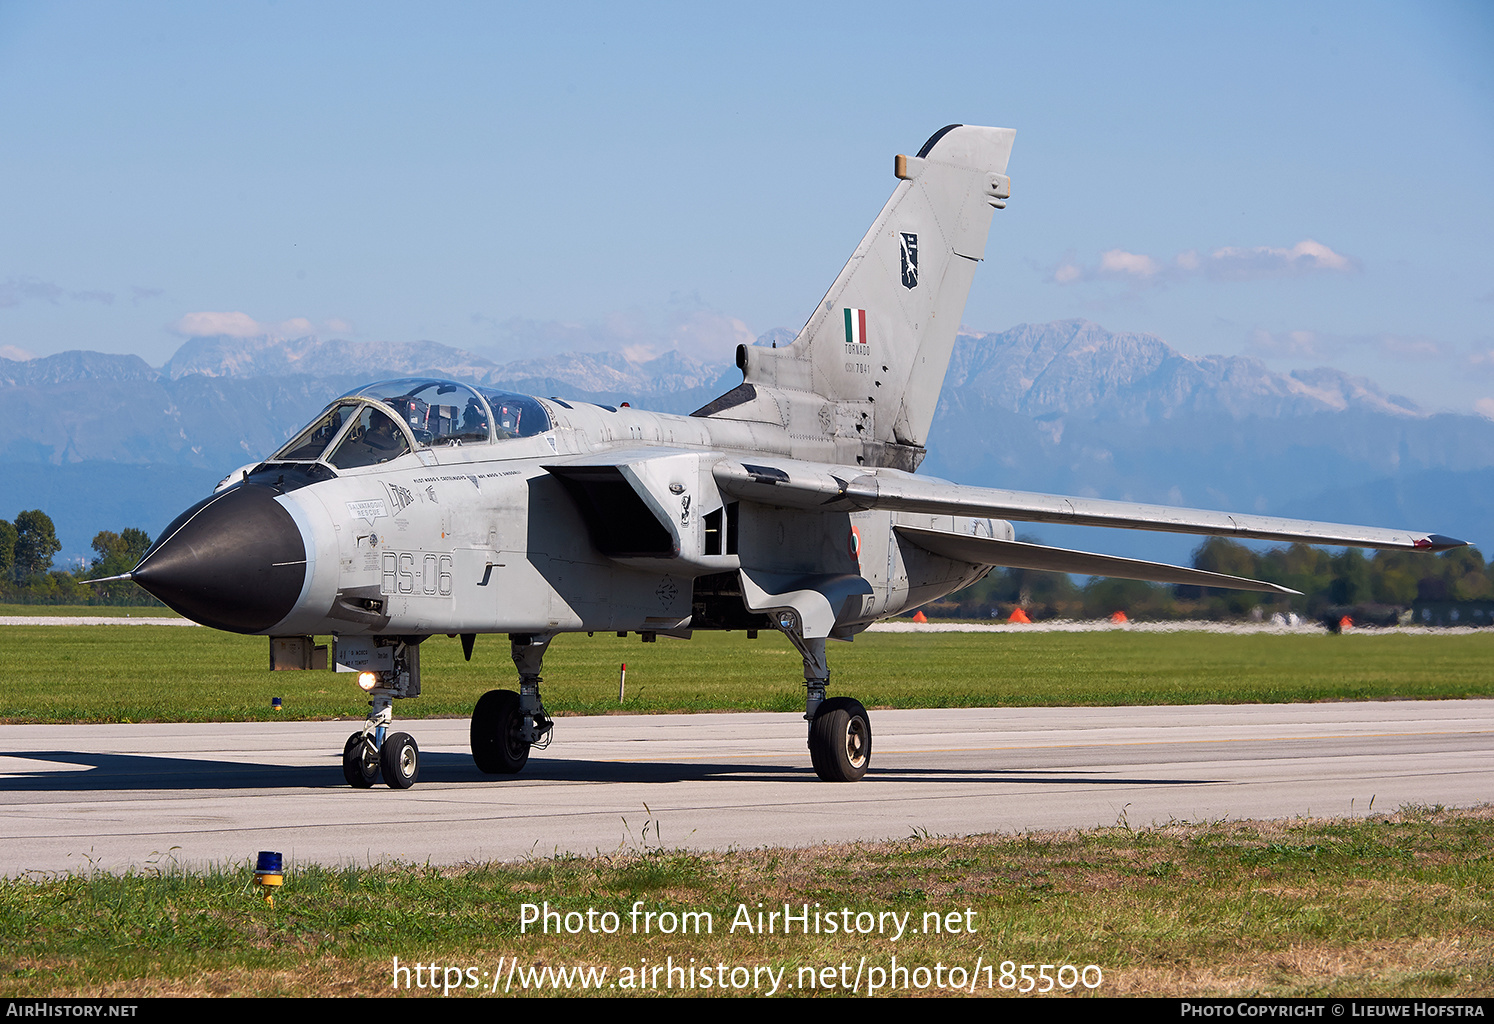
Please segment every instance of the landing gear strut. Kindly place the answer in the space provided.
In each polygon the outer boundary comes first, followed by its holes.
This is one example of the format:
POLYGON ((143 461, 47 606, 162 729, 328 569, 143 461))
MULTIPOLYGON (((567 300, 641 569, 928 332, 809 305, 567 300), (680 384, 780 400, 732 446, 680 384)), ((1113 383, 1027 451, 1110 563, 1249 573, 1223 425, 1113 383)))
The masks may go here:
POLYGON ((344 779, 355 788, 371 788, 380 777, 391 789, 407 789, 414 785, 419 775, 419 749, 414 739, 404 732, 388 733, 393 717, 392 702, 397 699, 419 696, 419 637, 412 642, 374 638, 369 647, 369 664, 389 666, 360 673, 359 684, 370 696, 370 710, 362 730, 351 735, 345 745, 342 761, 344 779))
POLYGON ((805 638, 799 633, 797 614, 779 613, 777 625, 800 652, 803 658, 806 691, 805 719, 809 722, 808 745, 814 770, 821 780, 836 782, 858 782, 866 773, 870 763, 872 739, 869 717, 864 707, 856 700, 846 697, 826 698, 829 674, 825 638, 805 638))
POLYGON ((510 634, 511 653, 520 677, 520 691, 492 690, 482 696, 475 707, 471 722, 471 750, 477 767, 486 774, 515 774, 524 768, 532 747, 542 749, 548 745, 552 737, 553 723, 542 706, 539 689, 542 660, 552 635, 510 634))

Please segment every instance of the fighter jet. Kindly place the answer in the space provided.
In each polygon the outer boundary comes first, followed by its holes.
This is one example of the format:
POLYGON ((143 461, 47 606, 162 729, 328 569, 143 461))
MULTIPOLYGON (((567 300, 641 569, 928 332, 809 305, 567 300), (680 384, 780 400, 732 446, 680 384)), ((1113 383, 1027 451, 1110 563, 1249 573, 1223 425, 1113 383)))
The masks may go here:
POLYGON ((990 221, 1011 195, 1007 167, 1014 131, 952 124, 935 133, 914 156, 897 155, 892 195, 792 345, 738 347, 742 383, 689 416, 514 394, 451 380, 405 379, 371 384, 343 395, 271 457, 237 472, 170 524, 128 577, 188 618, 218 629, 269 637, 276 667, 312 668, 315 635, 334 635, 336 667, 355 672, 371 707, 365 725, 346 741, 342 769, 351 786, 408 788, 419 778, 419 745, 393 726, 393 702, 421 694, 420 649, 431 636, 458 635, 469 659, 476 634, 508 634, 518 689, 493 689, 478 700, 471 721, 471 754, 486 774, 515 774, 554 734, 540 691, 543 654, 558 634, 599 631, 689 637, 694 630, 778 630, 803 658, 810 760, 824 781, 860 780, 870 765, 873 733, 866 708, 849 696, 829 696, 828 640, 850 641, 870 624, 963 588, 1000 566, 1293 594, 1264 581, 1016 541, 1012 523, 1066 523, 1257 539, 1438 551, 1463 543, 1440 535, 962 486, 917 474, 974 272, 985 252, 990 221))

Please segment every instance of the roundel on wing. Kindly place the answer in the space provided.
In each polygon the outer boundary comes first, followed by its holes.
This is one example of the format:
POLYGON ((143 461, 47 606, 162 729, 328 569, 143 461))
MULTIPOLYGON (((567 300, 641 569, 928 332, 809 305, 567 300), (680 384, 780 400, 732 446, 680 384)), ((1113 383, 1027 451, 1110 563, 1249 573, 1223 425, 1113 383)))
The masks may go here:
POLYGON ((861 537, 858 529, 853 525, 850 529, 847 543, 848 553, 859 562, 861 546, 861 537))

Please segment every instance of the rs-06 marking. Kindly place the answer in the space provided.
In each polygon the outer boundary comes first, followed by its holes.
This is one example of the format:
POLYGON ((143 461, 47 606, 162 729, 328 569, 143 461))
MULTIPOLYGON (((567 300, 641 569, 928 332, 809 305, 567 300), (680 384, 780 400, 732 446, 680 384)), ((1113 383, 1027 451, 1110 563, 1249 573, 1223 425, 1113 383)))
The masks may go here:
POLYGON ((397 594, 448 597, 453 594, 453 556, 430 553, 417 554, 409 552, 384 551, 382 557, 382 570, 381 591, 387 595, 397 594))

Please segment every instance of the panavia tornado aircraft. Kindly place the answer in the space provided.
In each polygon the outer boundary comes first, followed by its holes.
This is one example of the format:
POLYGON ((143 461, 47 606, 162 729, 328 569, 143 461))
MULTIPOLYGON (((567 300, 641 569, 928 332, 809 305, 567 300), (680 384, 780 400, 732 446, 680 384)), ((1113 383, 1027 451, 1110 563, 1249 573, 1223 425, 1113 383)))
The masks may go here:
POLYGON ((791 346, 737 348, 743 383, 687 417, 522 395, 447 380, 407 379, 375 383, 344 395, 270 458, 239 471, 169 525, 128 577, 186 616, 214 628, 269 637, 275 667, 310 668, 316 660, 313 636, 334 634, 337 667, 354 671, 371 699, 367 722, 345 745, 342 768, 350 785, 407 788, 418 779, 419 751, 411 736, 391 730, 393 701, 420 695, 420 644, 438 634, 459 635, 468 658, 478 633, 508 633, 519 689, 493 689, 478 700, 471 721, 471 749, 478 768, 490 774, 517 773, 554 729, 540 695, 542 658, 554 636, 602 630, 688 637, 693 630, 779 630, 803 657, 810 758, 820 779, 849 782, 865 775, 873 734, 866 709, 849 696, 828 697, 827 639, 848 641, 869 625, 969 585, 996 565, 1289 594, 1268 582, 1016 541, 1011 521, 1076 524, 1353 546, 1441 550, 1463 543, 1440 535, 961 486, 915 475, 993 212, 1006 206, 1012 129, 952 125, 937 132, 914 156, 896 156, 893 194, 791 346))

